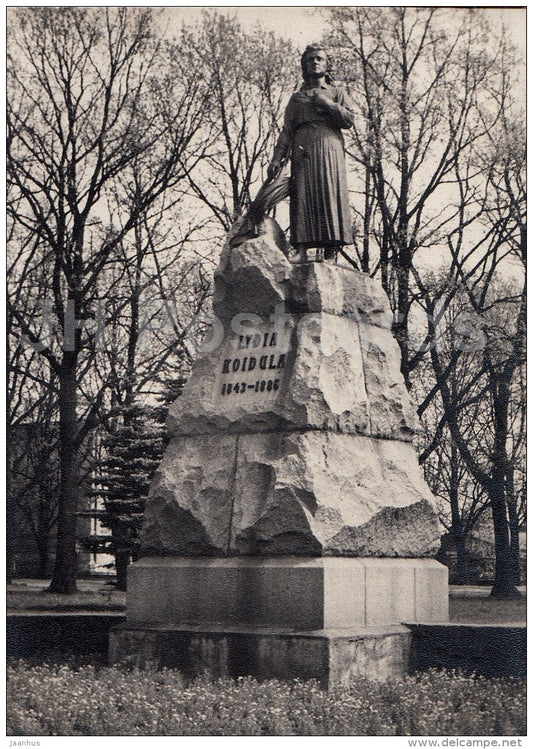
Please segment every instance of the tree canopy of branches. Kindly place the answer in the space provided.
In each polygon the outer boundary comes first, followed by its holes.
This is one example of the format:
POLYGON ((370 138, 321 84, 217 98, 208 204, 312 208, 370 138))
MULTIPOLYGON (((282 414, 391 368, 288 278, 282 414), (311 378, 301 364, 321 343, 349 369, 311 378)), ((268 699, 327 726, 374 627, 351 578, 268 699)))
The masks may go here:
MULTIPOLYGON (((468 448, 468 464, 453 438, 441 400, 437 394, 432 360, 424 360, 415 373, 413 392, 420 406, 423 434, 420 439, 420 456, 429 485, 440 501, 440 516, 455 544, 457 555, 457 580, 463 583, 469 582, 468 571, 467 538, 481 521, 491 500, 486 481, 477 480, 471 467, 473 462, 489 477, 494 458, 493 443, 497 426, 491 381, 486 365, 491 356, 490 351, 514 330, 520 288, 513 284, 503 284, 493 277, 490 292, 490 302, 486 307, 483 317, 473 311, 467 294, 460 288, 449 289, 449 271, 432 281, 425 279, 428 298, 443 300, 442 308, 438 305, 435 334, 436 359, 446 374, 446 387, 456 426, 468 448)), ((525 373, 523 362, 519 362, 511 379, 506 443, 508 452, 506 498, 510 539, 511 576, 515 584, 519 582, 518 529, 523 520, 524 474, 525 407, 523 381, 525 373)))
MULTIPOLYGON (((492 594, 497 597, 516 595, 514 584, 518 581, 519 480, 524 457, 524 378, 526 331, 526 236, 524 176, 525 162, 525 141, 521 148, 484 152, 483 158, 491 157, 495 160, 485 169, 486 181, 483 197, 483 235, 467 252, 462 249, 463 236, 449 238, 452 261, 446 284, 433 291, 420 275, 417 280, 428 319, 428 334, 432 336, 430 359, 434 374, 434 384, 418 407, 421 416, 436 397, 440 400, 441 413, 433 437, 420 459, 425 460, 436 447, 445 429, 449 430, 457 451, 472 476, 489 498, 495 531, 496 577, 492 594), (449 350, 439 344, 438 322, 456 300, 458 287, 466 303, 466 318, 455 317, 453 325, 466 341, 449 350), (518 280, 502 283, 498 273, 511 258, 518 280), (473 363, 465 364, 465 358, 470 356, 471 339, 482 335, 481 345, 473 363), (476 408, 476 420, 465 428, 465 415, 476 408)), ((470 184, 465 176, 463 184, 466 192, 470 184)))
POLYGON ((358 254, 362 270, 373 273, 378 270, 396 315, 395 332, 402 354, 402 370, 409 388, 409 374, 419 363, 420 355, 409 348, 409 324, 412 303, 411 276, 416 254, 443 244, 449 232, 457 228, 464 216, 464 206, 454 198, 460 189, 456 176, 456 162, 485 140, 501 115, 499 108, 481 110, 484 100, 501 81, 498 59, 503 41, 492 50, 487 43, 490 32, 482 16, 465 11, 449 30, 449 13, 433 8, 338 8, 331 11, 333 31, 329 39, 359 112, 349 149, 359 175, 359 233, 358 254))
POLYGON ((65 7, 14 9, 10 14, 7 82, 9 94, 7 115, 8 137, 8 205, 11 242, 9 312, 25 341, 45 360, 57 384, 59 427, 60 486, 56 564, 50 589, 65 593, 75 590, 75 533, 79 486, 78 454, 83 441, 100 417, 108 387, 107 378, 83 400, 83 386, 97 370, 99 337, 94 322, 98 298, 113 294, 113 282, 129 264, 123 253, 126 246, 139 250, 132 237, 171 191, 178 191, 188 172, 202 156, 205 139, 204 114, 209 93, 190 66, 180 67, 180 75, 172 75, 173 48, 154 37, 152 11, 146 9, 65 7), (50 291, 54 330, 43 340, 35 312, 35 289, 50 291))
POLYGON ((220 13, 205 12, 203 20, 196 28, 183 28, 179 48, 195 50, 193 62, 198 75, 208 84, 211 95, 208 117, 214 137, 201 170, 190 174, 191 188, 194 194, 210 211, 226 233, 239 214, 249 206, 253 185, 261 185, 261 172, 271 156, 278 132, 285 102, 299 80, 298 54, 291 44, 260 28, 246 33, 237 21, 220 13))

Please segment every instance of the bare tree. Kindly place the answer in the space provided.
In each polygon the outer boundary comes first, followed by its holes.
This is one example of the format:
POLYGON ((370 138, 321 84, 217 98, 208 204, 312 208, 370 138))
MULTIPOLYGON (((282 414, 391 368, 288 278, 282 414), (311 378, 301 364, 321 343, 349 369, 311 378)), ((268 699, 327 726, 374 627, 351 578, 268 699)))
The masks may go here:
MULTIPOLYGON (((491 279, 490 299, 483 316, 472 310, 468 293, 456 284, 450 289, 450 274, 444 270, 432 283, 426 277, 424 284, 427 297, 438 301, 434 321, 435 339, 431 344, 441 365, 450 400, 454 407, 456 424, 473 458, 486 472, 490 472, 495 425, 491 380, 487 373, 487 349, 493 348, 496 341, 501 342, 502 328, 514 329, 518 288, 513 284, 499 282, 497 276, 491 279)), ((467 582, 466 549, 467 538, 491 503, 486 484, 476 481, 452 436, 439 394, 439 384, 435 382, 432 361, 428 357, 413 373, 413 395, 420 404, 419 410, 423 431, 418 440, 418 448, 425 475, 435 495, 440 499, 441 519, 454 541, 457 553, 457 576, 463 582, 467 582)), ((514 577, 518 582, 518 530, 520 523, 517 501, 523 487, 525 423, 525 407, 521 385, 524 365, 519 365, 512 380, 507 441, 509 456, 507 497, 509 530, 515 537, 516 550, 511 555, 514 577), (511 521, 514 507, 517 517, 511 521)))
POLYGON ((472 194, 478 203, 479 219, 474 236, 466 229, 470 228, 466 219, 458 231, 451 233, 448 240, 451 262, 447 283, 436 295, 418 273, 417 282, 428 319, 428 335, 434 343, 430 347, 430 359, 434 373, 434 384, 418 408, 421 415, 436 397, 440 399, 442 413, 432 445, 436 444, 440 432, 447 426, 461 458, 472 476, 489 497, 494 525, 496 564, 495 583, 491 595, 502 598, 517 595, 519 502, 515 486, 515 474, 523 457, 523 369, 525 362, 526 309, 526 234, 524 173, 525 167, 525 138, 518 119, 511 120, 506 116, 502 120, 500 129, 491 132, 491 142, 478 155, 478 163, 457 161, 457 170, 464 194, 472 194), (437 322, 442 315, 442 310, 450 307, 456 294, 455 288, 460 288, 469 306, 471 324, 456 323, 466 338, 482 333, 483 341, 477 364, 461 381, 461 393, 454 392, 450 384, 464 356, 464 345, 447 355, 438 344, 437 322), (480 450, 478 441, 462 428, 461 415, 465 404, 484 398, 485 407, 479 410, 478 429, 482 434, 484 449, 480 450), (509 275, 509 268, 515 272, 515 281, 502 283, 501 274, 509 275), (485 178, 481 189, 478 175, 480 165, 485 178))
POLYGON ((66 594, 75 590, 76 522, 79 486, 78 453, 103 403, 105 392, 103 388, 79 418, 80 379, 97 353, 94 330, 87 321, 94 318, 104 270, 114 259, 120 245, 129 237, 149 209, 165 191, 175 189, 187 177, 187 170, 201 157, 203 120, 208 94, 194 71, 184 67, 178 77, 165 76, 173 50, 155 40, 152 30, 153 12, 145 9, 64 7, 15 9, 10 10, 8 74, 8 143, 9 215, 16 243, 13 275, 23 279, 29 268, 46 267, 58 334, 43 343, 34 319, 25 308, 13 303, 9 309, 19 330, 47 362, 58 383, 60 486, 56 564, 50 589, 66 594), (108 213, 108 195, 116 192, 118 179, 134 164, 145 167, 147 176, 134 203, 122 202, 111 217, 108 213))
MULTIPOLYGON (((473 479, 458 450, 442 417, 441 403, 434 397, 421 414, 421 433, 417 437, 416 444, 426 480, 438 502, 439 518, 452 539, 456 553, 456 580, 460 585, 469 582, 467 543, 470 535, 488 505, 488 498, 484 490, 473 479)), ((480 368, 478 350, 475 346, 472 352, 465 352, 448 376, 449 387, 453 398, 462 406, 458 415, 461 430, 478 451, 486 451, 483 437, 484 423, 480 413, 486 406, 482 381, 478 392, 469 391, 466 398, 463 389, 464 383, 476 378, 480 368)), ((457 296, 454 303, 440 321, 437 344, 448 361, 458 346, 463 346, 464 340, 460 334, 461 315, 465 313, 465 305, 459 306, 457 296)), ((413 396, 417 402, 423 403, 434 380, 430 361, 424 359, 413 373, 413 396)))
POLYGON ((458 11, 455 15, 459 22, 449 29, 449 10, 431 8, 336 8, 331 11, 333 31, 328 41, 336 53, 338 66, 349 87, 360 114, 348 150, 355 162, 361 196, 355 205, 362 236, 355 237, 361 269, 373 273, 378 272, 395 314, 394 333, 400 346, 402 370, 407 386, 411 386, 410 374, 419 363, 424 352, 412 351, 409 342, 409 326, 413 310, 412 268, 419 263, 417 255, 443 244, 447 235, 461 220, 460 206, 454 199, 455 165, 463 153, 468 153, 485 137, 500 116, 497 107, 482 118, 478 104, 485 90, 496 84, 498 43, 492 51, 486 41, 492 35, 481 14, 458 11))

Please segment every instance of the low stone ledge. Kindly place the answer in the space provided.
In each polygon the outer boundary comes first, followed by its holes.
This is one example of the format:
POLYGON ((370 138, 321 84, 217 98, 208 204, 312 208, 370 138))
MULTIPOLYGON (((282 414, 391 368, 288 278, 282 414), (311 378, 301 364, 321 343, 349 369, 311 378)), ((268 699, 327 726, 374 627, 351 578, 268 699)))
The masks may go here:
POLYGON ((427 624, 419 623, 406 625, 412 632, 412 641, 409 662, 409 672, 424 670, 431 668, 451 670, 459 670, 468 674, 476 674, 487 677, 503 677, 526 678, 526 626, 522 624, 495 624, 435 623, 427 624))
POLYGON ((105 656, 108 650, 108 641, 110 629, 125 619, 124 613, 94 612, 54 612, 33 611, 29 612, 8 612, 6 623, 6 648, 8 657, 26 657, 45 654, 52 652, 105 656))

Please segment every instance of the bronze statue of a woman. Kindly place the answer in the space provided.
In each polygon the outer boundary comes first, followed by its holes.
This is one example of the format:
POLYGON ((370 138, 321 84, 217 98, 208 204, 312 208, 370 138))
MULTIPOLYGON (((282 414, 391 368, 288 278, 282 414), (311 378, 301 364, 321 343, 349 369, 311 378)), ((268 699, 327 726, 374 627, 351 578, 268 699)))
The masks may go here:
POLYGON ((283 127, 274 150, 274 156, 268 168, 268 177, 229 241, 233 247, 252 237, 259 235, 265 227, 265 213, 283 198, 290 196, 290 231, 291 245, 297 251, 291 262, 298 263, 307 262, 309 248, 316 248, 315 260, 335 259, 339 248, 352 242, 352 238, 342 129, 350 128, 354 122, 353 104, 341 88, 334 86, 327 55, 321 46, 314 44, 307 47, 301 59, 304 82, 300 90, 292 95, 286 108, 283 127), (291 168, 290 179, 282 167, 290 159, 291 168))
POLYGON ((340 129, 349 129, 354 123, 353 105, 344 91, 333 85, 326 53, 319 45, 309 45, 303 53, 301 60, 304 83, 300 90, 292 95, 286 109, 283 128, 274 150, 274 157, 268 169, 268 177, 274 181, 280 173, 283 162, 290 157, 291 167, 290 194, 290 229, 291 243, 297 253, 292 262, 307 262, 307 249, 317 248, 316 259, 334 259, 339 247, 352 242, 351 221, 349 208, 343 136, 340 129))

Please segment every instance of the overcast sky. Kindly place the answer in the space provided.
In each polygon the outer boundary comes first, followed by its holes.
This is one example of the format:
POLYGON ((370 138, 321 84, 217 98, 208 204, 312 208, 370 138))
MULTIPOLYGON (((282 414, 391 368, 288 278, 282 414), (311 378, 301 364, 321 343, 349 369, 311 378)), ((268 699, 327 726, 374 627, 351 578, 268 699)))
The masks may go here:
MULTIPOLYGON (((128 6, 156 7, 165 8, 168 21, 165 32, 170 36, 178 32, 183 22, 190 24, 200 20, 203 10, 216 8, 233 13, 247 30, 258 22, 283 37, 291 39, 301 52, 307 44, 320 38, 323 30, 322 12, 333 3, 314 6, 300 5, 283 6, 279 5, 250 6, 245 4, 235 4, 227 5, 217 2, 207 5, 166 5, 162 3, 130 0, 128 6)), ((489 0, 484 0, 482 9, 497 27, 506 26, 513 36, 516 45, 525 57, 526 45, 526 7, 501 7, 502 3, 489 0)), ((420 3, 420 7, 434 6, 449 9, 452 24, 456 7, 479 7, 479 3, 466 2, 455 0, 452 7, 445 4, 432 2, 420 3)), ((73 2, 53 3, 57 7, 72 5, 101 5, 93 0, 85 0, 85 2, 73 2)), ((360 5, 380 5, 384 7, 399 5, 410 5, 409 3, 385 2, 372 3, 367 1, 360 5)), ((10 0, 9 6, 28 6, 27 0, 10 0)), ((0 26, 6 22, 2 18, 0 26)))
MULTIPOLYGON (((301 51, 310 43, 320 38, 323 31, 323 22, 320 15, 326 6, 265 6, 257 7, 218 4, 209 6, 167 7, 168 21, 167 33, 171 35, 179 30, 182 22, 193 23, 200 19, 203 9, 216 7, 220 10, 231 12, 247 30, 259 22, 268 29, 273 31, 283 37, 291 39, 301 51)), ((525 55, 526 33, 526 8, 483 7, 483 11, 498 28, 503 25, 509 29, 517 46, 525 55)), ((450 19, 452 22, 456 8, 449 7, 450 19)), ((458 1, 455 5, 473 6, 458 1)), ((383 3, 381 4, 391 6, 398 3, 383 3)), ((426 7, 436 3, 420 4, 426 7)), ((489 1, 482 5, 492 5, 489 1)), ((370 5, 373 3, 363 3, 363 5, 370 5)))
MULTIPOLYGON (((323 22, 316 7, 269 7, 227 6, 220 5, 216 7, 221 11, 227 11, 235 16, 247 30, 259 23, 283 37, 291 39, 301 51, 311 42, 320 38, 323 32, 323 22)), ((174 27, 177 31, 182 22, 190 23, 200 19, 203 10, 210 6, 203 7, 171 8, 167 9, 169 20, 168 32, 172 35, 174 27)))

